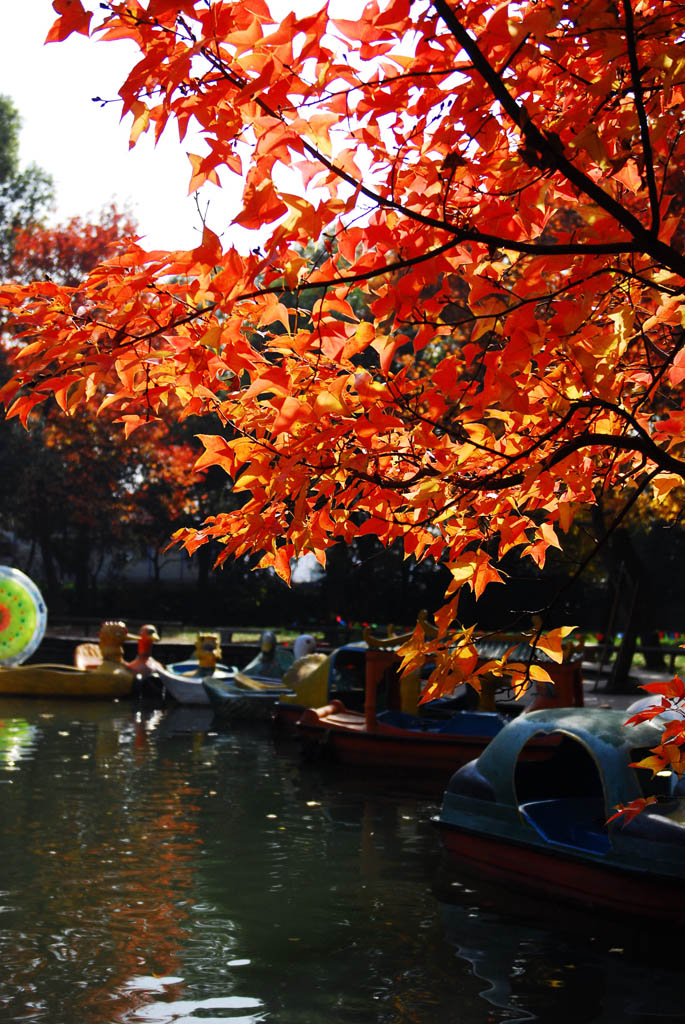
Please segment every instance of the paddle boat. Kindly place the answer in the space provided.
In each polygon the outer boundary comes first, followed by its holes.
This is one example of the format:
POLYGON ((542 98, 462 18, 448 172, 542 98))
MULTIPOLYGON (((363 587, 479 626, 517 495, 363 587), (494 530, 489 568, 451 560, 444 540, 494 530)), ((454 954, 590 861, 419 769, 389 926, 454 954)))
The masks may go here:
MULTIPOLYGON (((376 708, 382 702, 390 710, 420 717, 422 726, 428 727, 425 718, 446 719, 461 711, 486 711, 494 715, 498 710, 494 688, 487 679, 480 695, 469 686, 461 685, 454 694, 419 705, 420 693, 430 667, 421 675, 416 673, 397 680, 399 661, 396 651, 409 637, 410 633, 380 639, 371 637, 367 631, 364 641, 346 644, 329 654, 311 653, 298 660, 284 674, 283 681, 294 695, 280 699, 274 711, 274 726, 287 733, 294 733, 303 714, 309 709, 327 709, 337 715, 345 713, 347 724, 359 729, 362 720, 348 714, 364 712, 373 728, 379 723, 401 725, 398 716, 376 708), (376 655, 368 653, 381 646, 389 653, 382 664, 380 680, 375 678, 376 669, 369 667, 376 655), (376 694, 367 694, 367 662, 376 694)), ((553 683, 535 683, 535 706, 583 706, 583 695, 580 652, 569 643, 565 646, 563 663, 557 664, 543 654, 536 654, 536 661, 544 665, 553 683)), ((511 662, 524 662, 531 655, 527 639, 519 635, 497 634, 476 639, 480 663, 501 658, 509 650, 511 662)), ((418 618, 424 630, 431 630, 423 612, 418 618)), ((492 717, 488 730, 490 734, 496 720, 492 717)), ((309 723, 315 725, 311 716, 307 716, 309 723)), ((465 715, 462 720, 466 727, 467 719, 465 715)))
POLYGON ((153 647, 155 643, 160 641, 160 637, 155 626, 151 624, 146 624, 141 627, 139 635, 136 656, 128 664, 129 668, 139 676, 144 678, 163 668, 162 664, 153 656, 153 647))
POLYGON ((297 638, 292 649, 278 645, 275 633, 270 629, 261 634, 258 653, 247 665, 236 674, 238 679, 242 686, 249 689, 252 683, 281 687, 281 682, 286 671, 295 663, 295 648, 301 639, 297 638))
POLYGON ((266 631, 261 635, 259 652, 242 670, 234 672, 231 678, 221 679, 203 679, 203 685, 209 700, 218 717, 229 719, 271 720, 275 706, 280 699, 292 695, 292 691, 284 681, 284 674, 307 653, 315 648, 315 639, 309 634, 303 634, 296 639, 292 650, 278 647, 275 634, 271 631, 266 631))
POLYGON ((282 697, 274 708, 273 722, 278 729, 287 732, 294 732, 298 721, 308 708, 323 706, 331 700, 339 700, 349 709, 362 710, 364 706, 367 643, 363 642, 345 644, 328 655, 310 650, 302 654, 284 674, 283 681, 291 695, 282 697))
POLYGON ((152 678, 173 700, 182 705, 209 706, 210 700, 202 683, 206 680, 231 680, 237 671, 236 666, 228 666, 221 663, 222 651, 218 634, 201 631, 198 635, 195 646, 195 658, 156 668, 152 678))
POLYGON ((661 918, 681 917, 685 909, 685 816, 677 775, 631 767, 658 744, 661 729, 650 722, 626 727, 626 711, 576 708, 561 708, 530 712, 507 723, 479 757, 458 769, 448 783, 436 821, 446 851, 460 863, 473 866, 481 876, 504 879, 511 885, 526 887, 539 894, 629 913, 661 918), (631 821, 620 817, 610 821, 618 807, 651 795, 657 800, 631 821), (549 743, 544 761, 526 759, 532 744, 549 743))
MULTIPOLYGON (((80 698, 85 699, 112 699, 132 696, 135 673, 124 661, 123 642, 139 639, 129 633, 125 623, 118 621, 107 621, 102 624, 99 634, 99 660, 91 664, 80 662, 87 667, 81 667, 57 664, 26 664, 0 668, 0 695, 80 698)), ((78 649, 75 660, 79 660, 78 649)))
MULTIPOLYGON (((510 716, 498 709, 495 699, 500 680, 485 675, 474 707, 469 707, 469 689, 457 699, 464 705, 460 709, 456 699, 418 705, 423 682, 418 672, 400 677, 398 648, 410 637, 406 634, 379 639, 368 635, 362 652, 364 675, 358 682, 363 687, 364 711, 354 711, 336 698, 321 706, 300 711, 296 726, 306 757, 328 756, 350 764, 373 765, 379 768, 403 768, 412 773, 431 774, 443 786, 456 765, 465 763, 478 755, 508 722, 510 716), (386 706, 380 710, 379 694, 386 706)), ((575 682, 580 678, 578 664, 555 666, 566 672, 552 688, 539 687, 533 703, 582 703, 582 687, 575 682)), ((527 757, 545 757, 548 744, 544 741, 530 745, 527 757)), ((303 692, 289 674, 284 677, 300 698, 303 692)), ((277 715, 282 716, 286 698, 279 703, 277 715)), ((483 663, 493 658, 489 650, 482 654, 483 663)), ((313 670, 313 675, 322 676, 322 667, 313 670)), ((509 637, 508 650, 512 645, 512 638, 523 644, 523 640, 509 637)))

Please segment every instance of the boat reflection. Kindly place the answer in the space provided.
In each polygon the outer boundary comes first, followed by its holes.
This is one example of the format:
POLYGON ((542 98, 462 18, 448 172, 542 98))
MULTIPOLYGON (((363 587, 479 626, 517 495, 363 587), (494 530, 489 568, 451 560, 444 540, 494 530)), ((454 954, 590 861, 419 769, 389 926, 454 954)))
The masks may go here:
POLYGON ((163 714, 155 717, 146 723, 149 732, 154 731, 157 739, 164 739, 196 733, 206 733, 212 728, 215 716, 212 707, 196 706, 176 706, 165 710, 163 714))
POLYGON ((443 865, 434 887, 445 937, 454 948, 459 959, 468 963, 474 976, 487 984, 478 995, 489 1005, 505 1012, 507 1024, 516 1024, 543 1019, 550 1009, 551 990, 560 989, 554 1015, 555 1023, 582 1021, 586 1024, 645 1024, 652 1021, 683 1020, 681 974, 665 966, 661 947, 653 931, 627 921, 559 907, 552 902, 523 895, 502 886, 471 879, 443 865))

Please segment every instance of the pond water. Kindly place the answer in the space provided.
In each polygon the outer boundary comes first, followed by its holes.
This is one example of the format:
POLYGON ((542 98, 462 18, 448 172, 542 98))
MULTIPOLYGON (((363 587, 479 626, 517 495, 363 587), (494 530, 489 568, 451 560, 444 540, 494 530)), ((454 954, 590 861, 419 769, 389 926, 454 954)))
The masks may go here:
POLYGON ((183 1024, 215 1022, 293 1024, 484 1024, 495 1021, 616 1022, 635 1024, 666 1019, 683 1020, 679 944, 658 961, 665 938, 640 927, 521 898, 504 887, 487 887, 445 863, 431 819, 440 794, 401 793, 397 782, 301 765, 296 749, 277 747, 267 727, 217 730, 208 712, 142 712, 125 703, 91 704, 4 700, 0 702, 0 1021, 61 1024, 183 1024))

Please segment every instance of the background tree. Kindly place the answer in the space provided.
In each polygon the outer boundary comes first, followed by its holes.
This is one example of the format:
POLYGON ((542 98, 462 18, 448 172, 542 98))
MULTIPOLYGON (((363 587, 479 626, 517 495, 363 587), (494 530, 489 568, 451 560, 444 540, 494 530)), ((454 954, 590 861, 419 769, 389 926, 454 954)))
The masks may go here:
POLYGON ((19 137, 21 120, 17 109, 8 97, 0 95, 0 272, 5 276, 9 274, 17 235, 32 225, 42 222, 52 203, 54 192, 52 179, 45 171, 35 165, 31 165, 22 171, 19 167, 19 137))
MULTIPOLYGON (((71 607, 83 614, 97 606, 95 591, 100 579, 122 572, 137 558, 150 559, 154 579, 158 581, 162 554, 174 529, 198 520, 198 501, 194 491, 202 475, 192 471, 199 450, 189 437, 172 438, 173 429, 157 419, 129 441, 113 425, 113 415, 105 411, 98 417, 93 395, 89 404, 74 406, 66 417, 58 407, 36 411, 27 434, 17 423, 3 422, 1 431, 0 466, 4 484, 4 526, 29 545, 28 568, 44 580, 47 600, 54 611, 64 607, 63 587, 67 580, 74 586, 71 607)), ((63 225, 47 227, 34 223, 15 232, 8 272, 22 281, 46 279, 73 289, 112 251, 113 244, 136 231, 130 216, 111 206, 93 223, 75 217, 63 225)), ((65 398, 74 386, 73 380, 65 387, 65 398)), ((11 351, 13 342, 8 337, 6 350, 11 351)))
MULTIPOLYGON (((222 466, 247 501, 180 537, 191 551, 213 540, 224 546, 219 559, 261 551, 261 564, 288 579, 292 557, 311 550, 322 563, 331 545, 366 535, 443 564, 450 577, 434 643, 417 634, 409 659, 463 638, 449 668, 468 675, 476 663, 469 632, 453 632, 462 591, 470 587, 476 597, 503 577, 502 561, 511 551, 541 567, 581 508, 613 489, 623 500, 607 531, 616 531, 643 492, 662 500, 683 479, 683 231, 682 10, 675 0, 507 3, 493 8, 489 0, 368 3, 354 20, 339 19, 325 6, 305 17, 272 13, 266 3, 104 3, 91 12, 73 0, 56 21, 49 40, 77 31, 133 41, 142 53, 120 90, 124 111, 132 114, 131 142, 152 126, 158 135, 175 119, 182 135, 193 118, 208 142, 206 155, 191 155, 191 189, 230 173, 243 176, 243 207, 234 223, 258 232, 259 244, 245 255, 206 227, 201 244, 189 252, 147 253, 134 241, 74 290, 42 282, 0 289, 25 346, 2 397, 21 420, 53 393, 67 412, 101 388, 129 432, 157 415, 218 415, 227 433, 206 435, 199 467, 222 466), (324 291, 307 316, 296 315, 282 299, 324 291), (309 239, 327 239, 326 259, 311 268, 302 252, 309 239), (360 290, 373 319, 360 319, 349 298, 360 290)), ((558 655, 563 630, 544 641, 558 655)))

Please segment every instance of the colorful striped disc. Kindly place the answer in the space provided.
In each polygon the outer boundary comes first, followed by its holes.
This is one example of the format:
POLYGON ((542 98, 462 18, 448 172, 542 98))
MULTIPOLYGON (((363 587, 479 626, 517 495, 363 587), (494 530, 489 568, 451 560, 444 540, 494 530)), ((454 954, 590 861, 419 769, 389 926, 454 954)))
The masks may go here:
POLYGON ((17 569, 0 565, 0 665, 8 666, 21 664, 37 649, 44 635, 47 621, 47 610, 40 591, 29 577, 17 569))

